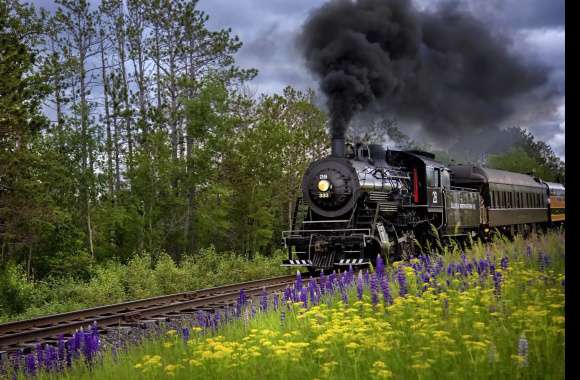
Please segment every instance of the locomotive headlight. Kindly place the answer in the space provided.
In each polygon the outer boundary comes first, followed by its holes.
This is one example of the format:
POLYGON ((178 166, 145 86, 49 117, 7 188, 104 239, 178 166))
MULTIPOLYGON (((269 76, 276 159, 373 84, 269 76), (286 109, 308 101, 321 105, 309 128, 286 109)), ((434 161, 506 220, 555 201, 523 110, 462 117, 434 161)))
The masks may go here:
POLYGON ((330 187, 330 182, 327 180, 320 180, 318 183, 318 187, 319 191, 324 192, 328 191, 330 187))

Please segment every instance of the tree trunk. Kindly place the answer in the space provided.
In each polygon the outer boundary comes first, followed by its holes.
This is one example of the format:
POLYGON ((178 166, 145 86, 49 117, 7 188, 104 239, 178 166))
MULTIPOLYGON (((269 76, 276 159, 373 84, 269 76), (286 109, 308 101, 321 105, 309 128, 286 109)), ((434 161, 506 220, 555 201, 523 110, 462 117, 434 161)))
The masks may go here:
POLYGON ((103 43, 104 33, 101 29, 100 49, 102 68, 102 77, 104 89, 104 107, 105 113, 106 135, 106 145, 107 167, 107 176, 109 192, 112 199, 114 192, 113 162, 112 153, 112 144, 111 123, 108 98, 109 90, 108 79, 106 73, 106 64, 105 60, 103 43))

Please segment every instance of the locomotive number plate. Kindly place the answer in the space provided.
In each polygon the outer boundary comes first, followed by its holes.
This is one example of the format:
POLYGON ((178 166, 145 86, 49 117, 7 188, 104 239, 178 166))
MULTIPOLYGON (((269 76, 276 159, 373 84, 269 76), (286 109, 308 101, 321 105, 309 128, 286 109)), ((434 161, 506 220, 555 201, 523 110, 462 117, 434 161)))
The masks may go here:
POLYGON ((322 193, 318 193, 319 198, 330 198, 330 194, 329 192, 326 192, 322 193))

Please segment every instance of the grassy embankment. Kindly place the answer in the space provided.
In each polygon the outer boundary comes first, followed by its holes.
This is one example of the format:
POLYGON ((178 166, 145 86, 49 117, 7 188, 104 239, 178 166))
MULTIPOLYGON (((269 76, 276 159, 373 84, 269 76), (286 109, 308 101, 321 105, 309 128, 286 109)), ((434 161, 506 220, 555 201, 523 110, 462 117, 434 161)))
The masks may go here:
MULTIPOLYGON (((268 310, 251 317, 248 305, 241 313, 242 318, 223 325, 215 331, 194 325, 166 331, 162 336, 113 355, 106 351, 91 370, 80 361, 60 376, 71 379, 152 379, 167 378, 190 379, 284 379, 307 378, 317 379, 418 378, 542 378, 564 378, 564 235, 551 234, 531 241, 497 242, 489 250, 478 244, 463 258, 457 252, 448 254, 440 260, 414 260, 410 263, 399 263, 387 270, 388 281, 380 280, 387 277, 339 276, 333 283, 333 291, 326 285, 324 294, 319 294, 320 288, 314 287, 314 303, 305 308, 302 301, 285 304, 281 301, 277 310, 273 310, 271 297, 268 310)), ((305 281, 304 290, 308 295, 312 286, 305 281)))

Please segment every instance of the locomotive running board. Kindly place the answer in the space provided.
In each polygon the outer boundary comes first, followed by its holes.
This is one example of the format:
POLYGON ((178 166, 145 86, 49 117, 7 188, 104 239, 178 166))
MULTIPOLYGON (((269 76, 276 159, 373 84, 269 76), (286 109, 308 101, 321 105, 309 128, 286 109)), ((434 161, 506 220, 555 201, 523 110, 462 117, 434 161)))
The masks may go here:
POLYGON ((370 261, 366 259, 342 259, 338 262, 335 262, 334 265, 340 266, 359 265, 365 265, 370 264, 370 261))
MULTIPOLYGON (((333 265, 338 266, 345 266, 354 265, 352 266, 367 265, 371 262, 367 259, 342 259, 337 262, 334 262, 333 265)), ((283 260, 280 266, 285 267, 310 266, 312 266, 312 260, 291 259, 293 260, 283 260)))
POLYGON ((312 266, 312 261, 310 260, 305 260, 294 259, 290 260, 283 260, 281 265, 279 266, 286 267, 305 266, 312 266))

